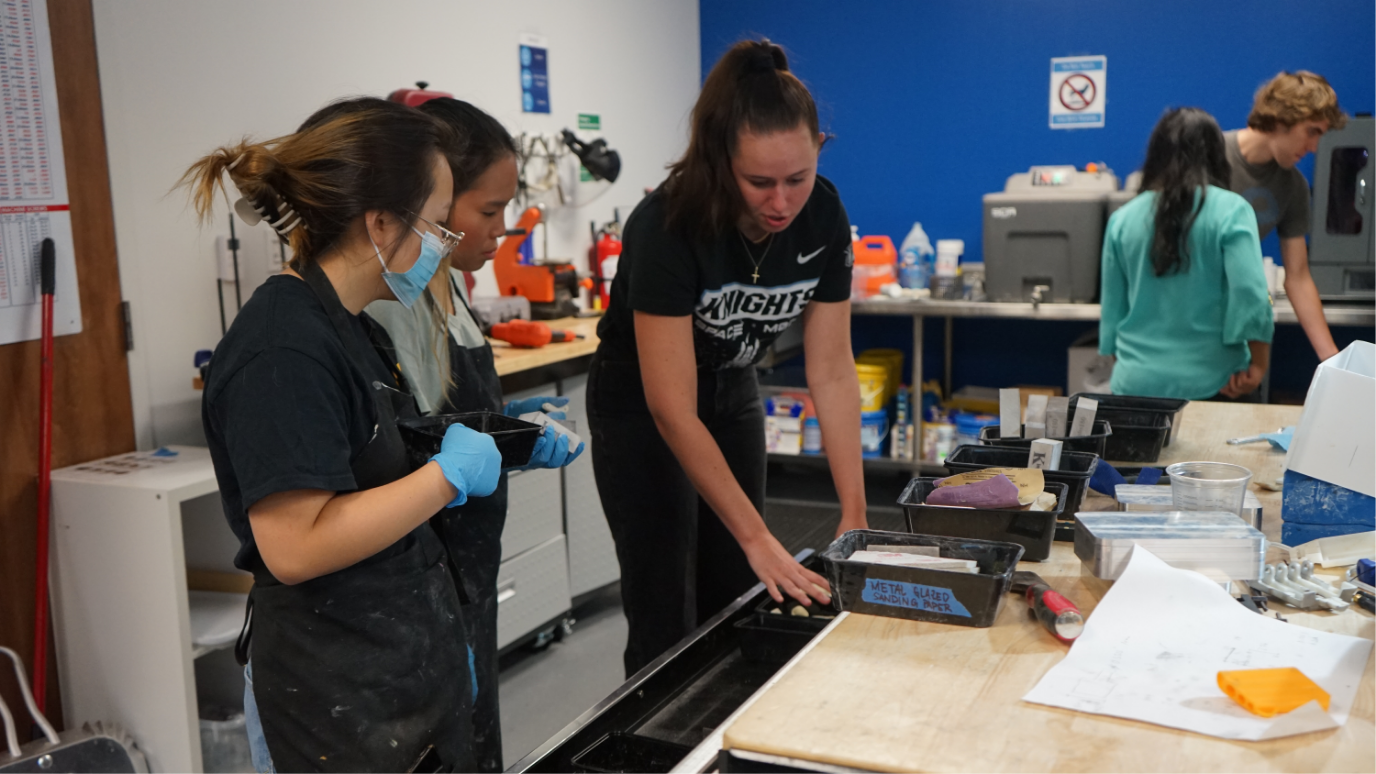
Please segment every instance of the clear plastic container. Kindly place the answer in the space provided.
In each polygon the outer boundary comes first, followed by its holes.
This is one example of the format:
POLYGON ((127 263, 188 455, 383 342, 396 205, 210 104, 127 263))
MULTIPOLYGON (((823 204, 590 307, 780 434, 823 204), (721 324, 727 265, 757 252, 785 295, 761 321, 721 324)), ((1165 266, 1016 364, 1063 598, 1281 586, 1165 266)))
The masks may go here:
POLYGON ((199 723, 204 771, 212 773, 229 772, 255 772, 251 758, 250 745, 246 730, 246 722, 244 713, 226 708, 202 707, 201 714, 209 717, 200 718, 199 723))
POLYGON ((1249 469, 1235 464, 1215 462, 1182 462, 1167 466, 1166 473, 1170 477, 1173 503, 1177 509, 1187 511, 1228 511, 1242 516, 1248 485, 1253 475, 1249 469))

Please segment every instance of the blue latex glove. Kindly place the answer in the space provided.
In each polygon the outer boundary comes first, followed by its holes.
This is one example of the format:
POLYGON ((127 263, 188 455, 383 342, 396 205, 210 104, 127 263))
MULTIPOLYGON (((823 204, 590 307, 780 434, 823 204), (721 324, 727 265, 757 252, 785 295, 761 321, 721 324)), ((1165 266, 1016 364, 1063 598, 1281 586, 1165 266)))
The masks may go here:
POLYGON ((557 469, 568 465, 578 458, 584 450, 585 445, 581 440, 576 449, 569 451, 569 440, 567 436, 557 433, 553 427, 546 426, 534 449, 529 463, 518 470, 547 469, 557 469))
POLYGON ((1271 444, 1273 448, 1288 452, 1295 430, 1295 426, 1283 428, 1280 432, 1261 434, 1271 444))
POLYGON ((449 483, 457 489, 457 495, 446 507, 456 507, 464 504, 470 495, 481 497, 491 495, 497 487, 501 469, 501 456, 492 437, 456 423, 449 426, 442 441, 440 452, 431 457, 431 461, 438 463, 449 483))
POLYGON ((1114 498, 1117 485, 1126 483, 1126 479, 1112 466, 1105 462, 1101 461, 1095 467, 1088 483, 1090 489, 1114 498))
POLYGON ((1138 474, 1136 480, 1136 484, 1141 485, 1154 485, 1158 483, 1163 476, 1163 472, 1159 469, 1151 467, 1143 467, 1138 474))
MULTIPOLYGON (((565 407, 569 402, 569 398, 565 397, 543 396, 510 401, 504 406, 504 415, 511 417, 518 417, 522 414, 544 411, 543 406, 547 403, 557 407, 565 407)), ((566 419, 566 413, 562 411, 544 412, 552 418, 557 420, 566 419)))

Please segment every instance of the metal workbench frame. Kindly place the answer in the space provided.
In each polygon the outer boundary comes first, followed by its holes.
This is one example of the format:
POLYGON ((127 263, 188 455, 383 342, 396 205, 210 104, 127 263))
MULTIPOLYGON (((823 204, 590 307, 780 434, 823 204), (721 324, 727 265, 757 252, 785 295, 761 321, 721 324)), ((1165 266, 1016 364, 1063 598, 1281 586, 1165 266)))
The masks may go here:
MULTIPOLYGON (((948 392, 951 388, 952 354, 952 320, 957 317, 1019 319, 1050 321, 1096 321, 1100 319, 1100 305, 1065 303, 1017 303, 935 300, 913 300, 877 297, 852 303, 852 315, 912 317, 913 331, 913 354, 911 366, 911 385, 918 390, 922 382, 922 363, 924 319, 928 317, 945 317, 944 364, 943 386, 948 392)), ((1376 306, 1326 304, 1323 311, 1330 325, 1355 326, 1376 326, 1376 306)), ((1273 307, 1276 324, 1299 324, 1294 309, 1287 300, 1278 300, 1273 307)))

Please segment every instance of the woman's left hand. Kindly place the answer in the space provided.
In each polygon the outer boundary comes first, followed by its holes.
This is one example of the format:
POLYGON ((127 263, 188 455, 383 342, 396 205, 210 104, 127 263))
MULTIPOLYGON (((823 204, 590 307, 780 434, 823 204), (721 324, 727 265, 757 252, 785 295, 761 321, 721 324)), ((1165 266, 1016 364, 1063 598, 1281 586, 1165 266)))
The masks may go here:
POLYGON ((569 403, 569 397, 543 396, 538 396, 524 399, 510 401, 505 405, 503 413, 510 417, 518 417, 523 414, 542 411, 552 418, 558 420, 565 419, 567 414, 563 411, 549 411, 544 408, 546 404, 556 408, 562 408, 569 403))
POLYGON ((1224 396, 1235 399, 1251 393, 1261 385, 1265 375, 1265 369, 1253 364, 1246 369, 1235 373, 1230 378, 1228 382, 1220 391, 1224 396))

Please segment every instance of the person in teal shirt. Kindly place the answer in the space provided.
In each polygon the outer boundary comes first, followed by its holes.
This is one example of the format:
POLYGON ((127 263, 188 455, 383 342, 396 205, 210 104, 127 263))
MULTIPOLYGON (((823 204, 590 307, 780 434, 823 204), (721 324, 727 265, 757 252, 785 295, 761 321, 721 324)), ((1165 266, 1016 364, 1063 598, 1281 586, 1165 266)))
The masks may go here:
POLYGON ((1156 125, 1148 144, 1140 194, 1112 215, 1107 226, 1102 255, 1100 353, 1116 357, 1110 384, 1113 394, 1192 399, 1243 399, 1259 387, 1269 363, 1274 320, 1263 267, 1255 214, 1246 199, 1228 190, 1230 172, 1222 132, 1211 115, 1194 107, 1170 110, 1156 125))

